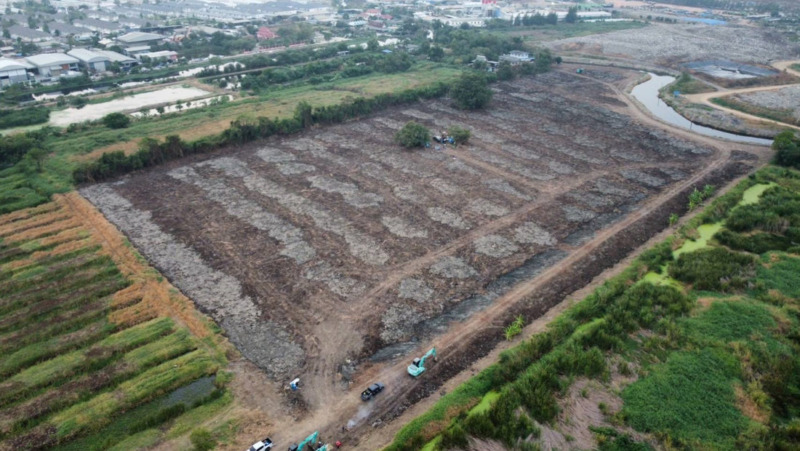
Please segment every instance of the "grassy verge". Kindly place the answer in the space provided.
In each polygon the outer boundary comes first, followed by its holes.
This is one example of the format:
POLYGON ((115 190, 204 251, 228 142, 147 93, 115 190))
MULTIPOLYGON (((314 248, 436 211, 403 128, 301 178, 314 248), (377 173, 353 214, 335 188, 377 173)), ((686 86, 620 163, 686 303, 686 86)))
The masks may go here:
POLYGON ((546 331, 501 354, 501 360, 437 402, 433 408, 401 429, 387 450, 464 448, 472 437, 501 442, 504 446, 522 449, 538 449, 541 430, 548 427, 550 440, 578 427, 591 430, 599 442, 581 445, 603 449, 647 449, 650 445, 636 442, 627 432, 630 426, 661 446, 695 449, 742 449, 765 444, 782 450, 799 446, 797 415, 800 411, 800 303, 800 283, 795 273, 800 267, 799 246, 765 249, 759 254, 747 251, 750 241, 783 244, 788 236, 790 244, 800 235, 800 172, 768 166, 719 198, 665 242, 642 254, 632 265, 553 321, 546 331), (559 413, 575 404, 567 402, 572 384, 578 378, 594 379, 605 399, 617 399, 620 407, 612 408, 604 402, 598 406, 603 418, 589 420, 580 412, 571 411, 566 420, 559 413), (697 228, 706 224, 721 224, 720 230, 701 246, 675 256, 673 252, 698 235, 697 228), (672 283, 655 284, 641 278, 649 272, 673 275, 672 283), (743 234, 731 248, 720 244, 726 232, 743 234), (758 234, 768 234, 777 238, 765 242, 758 234), (493 400, 482 402, 491 391, 493 400))

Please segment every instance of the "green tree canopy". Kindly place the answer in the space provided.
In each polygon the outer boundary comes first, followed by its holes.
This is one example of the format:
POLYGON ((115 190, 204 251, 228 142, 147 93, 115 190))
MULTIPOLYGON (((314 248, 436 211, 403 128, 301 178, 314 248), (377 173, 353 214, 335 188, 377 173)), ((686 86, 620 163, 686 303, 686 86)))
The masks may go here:
POLYGON ((130 118, 126 115, 122 113, 111 113, 107 115, 103 119, 103 123, 108 127, 113 129, 126 128, 130 123, 130 118))
POLYGON ((488 86, 488 82, 484 74, 477 72, 464 72, 458 80, 453 85, 451 89, 451 95, 455 103, 458 108, 471 110, 480 109, 488 105, 492 97, 492 92, 488 86))
POLYGON ((430 131, 425 127, 413 121, 408 121, 395 135, 395 141, 402 146, 406 148, 423 147, 430 139, 430 131))
POLYGON ((785 130, 776 136, 772 145, 772 149, 776 151, 774 159, 775 164, 789 167, 800 168, 800 144, 793 131, 789 130, 785 130))

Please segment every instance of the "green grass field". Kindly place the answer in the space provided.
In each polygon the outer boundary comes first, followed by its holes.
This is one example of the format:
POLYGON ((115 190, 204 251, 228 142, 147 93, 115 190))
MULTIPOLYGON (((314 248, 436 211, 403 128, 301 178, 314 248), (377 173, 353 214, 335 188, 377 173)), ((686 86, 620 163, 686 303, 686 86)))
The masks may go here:
POLYGON ((651 444, 679 449, 797 449, 800 444, 800 307, 800 246, 785 248, 800 233, 800 172, 769 166, 720 197, 665 242, 640 256, 631 266, 554 320, 547 329, 502 354, 499 361, 439 400, 433 408, 401 429, 387 450, 462 448, 470 436, 500 442, 513 449, 540 449, 540 425, 547 424, 553 435, 577 426, 591 430, 597 442, 581 446, 603 449, 651 449, 651 444), (591 389, 584 389, 584 399, 595 392, 617 399, 620 407, 599 406, 603 420, 588 420, 578 412, 564 420, 558 413, 567 408, 565 397, 577 378, 595 379, 591 389), (726 291, 701 291, 690 283, 708 270, 721 279, 715 283, 726 291), (673 251, 700 237, 699 226, 713 231, 702 243, 674 256, 673 251), (684 270, 675 274, 672 267, 703 253, 706 259, 700 269, 684 265, 684 270), (753 246, 750 240, 782 246, 756 255, 742 250, 753 246), (742 235, 732 248, 723 247, 718 238, 733 230, 742 235), (677 276, 667 284, 653 285, 648 274, 677 276), (627 433, 630 426, 650 443, 638 441, 627 433), (759 235, 769 234, 775 238, 765 241, 759 235))
MULTIPOLYGON (((127 264, 129 274, 123 274, 95 236, 87 230, 84 219, 63 200, 0 216, 0 349, 4 356, 0 363, 0 449, 63 449, 104 450, 118 445, 127 450, 135 443, 150 445, 189 433, 192 429, 182 417, 201 414, 208 418, 232 401, 223 384, 214 384, 213 377, 226 366, 226 346, 210 325, 188 306, 181 308, 181 322, 159 313, 151 303, 174 301, 152 298, 145 302, 144 284, 155 284, 157 274, 142 264, 130 248, 127 259, 136 262, 127 264), (173 428, 180 425, 180 433, 176 436, 173 428), (189 330, 186 321, 192 321, 193 329, 189 330)), ((92 226, 112 228, 106 222, 92 226)))
POLYGON ((172 114, 133 121, 129 127, 121 129, 110 129, 100 124, 78 126, 70 132, 63 131, 47 138, 44 146, 52 151, 43 163, 42 171, 16 166, 0 170, 0 214, 37 205, 48 201, 53 193, 62 193, 73 189, 72 172, 79 163, 99 158, 104 152, 116 150, 132 152, 138 149, 138 142, 145 137, 162 138, 168 135, 177 135, 187 142, 220 133, 229 127, 231 121, 241 117, 264 117, 279 118, 291 116, 297 104, 304 101, 314 106, 324 106, 340 103, 346 98, 367 97, 430 85, 455 79, 460 73, 460 69, 423 61, 406 72, 393 74, 373 74, 321 84, 272 89, 257 96, 246 96, 238 100, 172 114))

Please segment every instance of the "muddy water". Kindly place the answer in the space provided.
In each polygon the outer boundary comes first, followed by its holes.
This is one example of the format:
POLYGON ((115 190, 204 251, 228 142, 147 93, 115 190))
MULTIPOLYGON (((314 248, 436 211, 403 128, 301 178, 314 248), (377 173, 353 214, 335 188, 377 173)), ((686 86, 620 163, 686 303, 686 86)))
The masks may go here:
MULTIPOLYGON (((423 339, 444 333, 451 321, 464 321, 476 313, 488 307, 497 299, 512 289, 516 284, 533 278, 565 257, 567 252, 556 250, 549 250, 536 255, 526 261, 519 267, 497 278, 488 285, 483 293, 470 296, 439 316, 424 321, 417 326, 417 336, 423 339)), ((419 344, 415 341, 394 344, 381 349, 370 357, 371 361, 376 362, 390 360, 404 355, 413 349, 419 344)))
POLYGON ((662 76, 650 73, 651 79, 640 84, 633 88, 631 94, 655 116, 663 121, 675 126, 692 131, 699 134, 732 141, 739 142, 763 145, 771 145, 773 140, 729 133, 693 123, 678 113, 671 107, 665 103, 658 97, 660 89, 674 81, 676 77, 668 76, 662 76))

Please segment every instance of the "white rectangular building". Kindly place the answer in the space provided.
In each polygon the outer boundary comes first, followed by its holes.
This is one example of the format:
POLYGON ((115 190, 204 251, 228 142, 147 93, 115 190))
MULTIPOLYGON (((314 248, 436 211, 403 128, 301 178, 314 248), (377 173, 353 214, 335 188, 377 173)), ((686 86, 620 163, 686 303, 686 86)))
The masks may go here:
POLYGON ((22 60, 8 59, 2 58, 4 59, 0 59, 0 86, 5 87, 17 83, 28 82, 28 71, 33 70, 34 66, 22 60))
POLYGON ((35 66, 39 74, 44 77, 55 77, 65 74, 70 71, 78 71, 79 61, 77 58, 61 53, 52 53, 50 54, 42 54, 31 56, 26 58, 27 62, 35 66))
POLYGON ((68 55, 78 59, 80 61, 80 65, 85 68, 90 72, 104 72, 106 71, 111 60, 108 57, 91 50, 78 48, 70 50, 67 54, 68 55))

